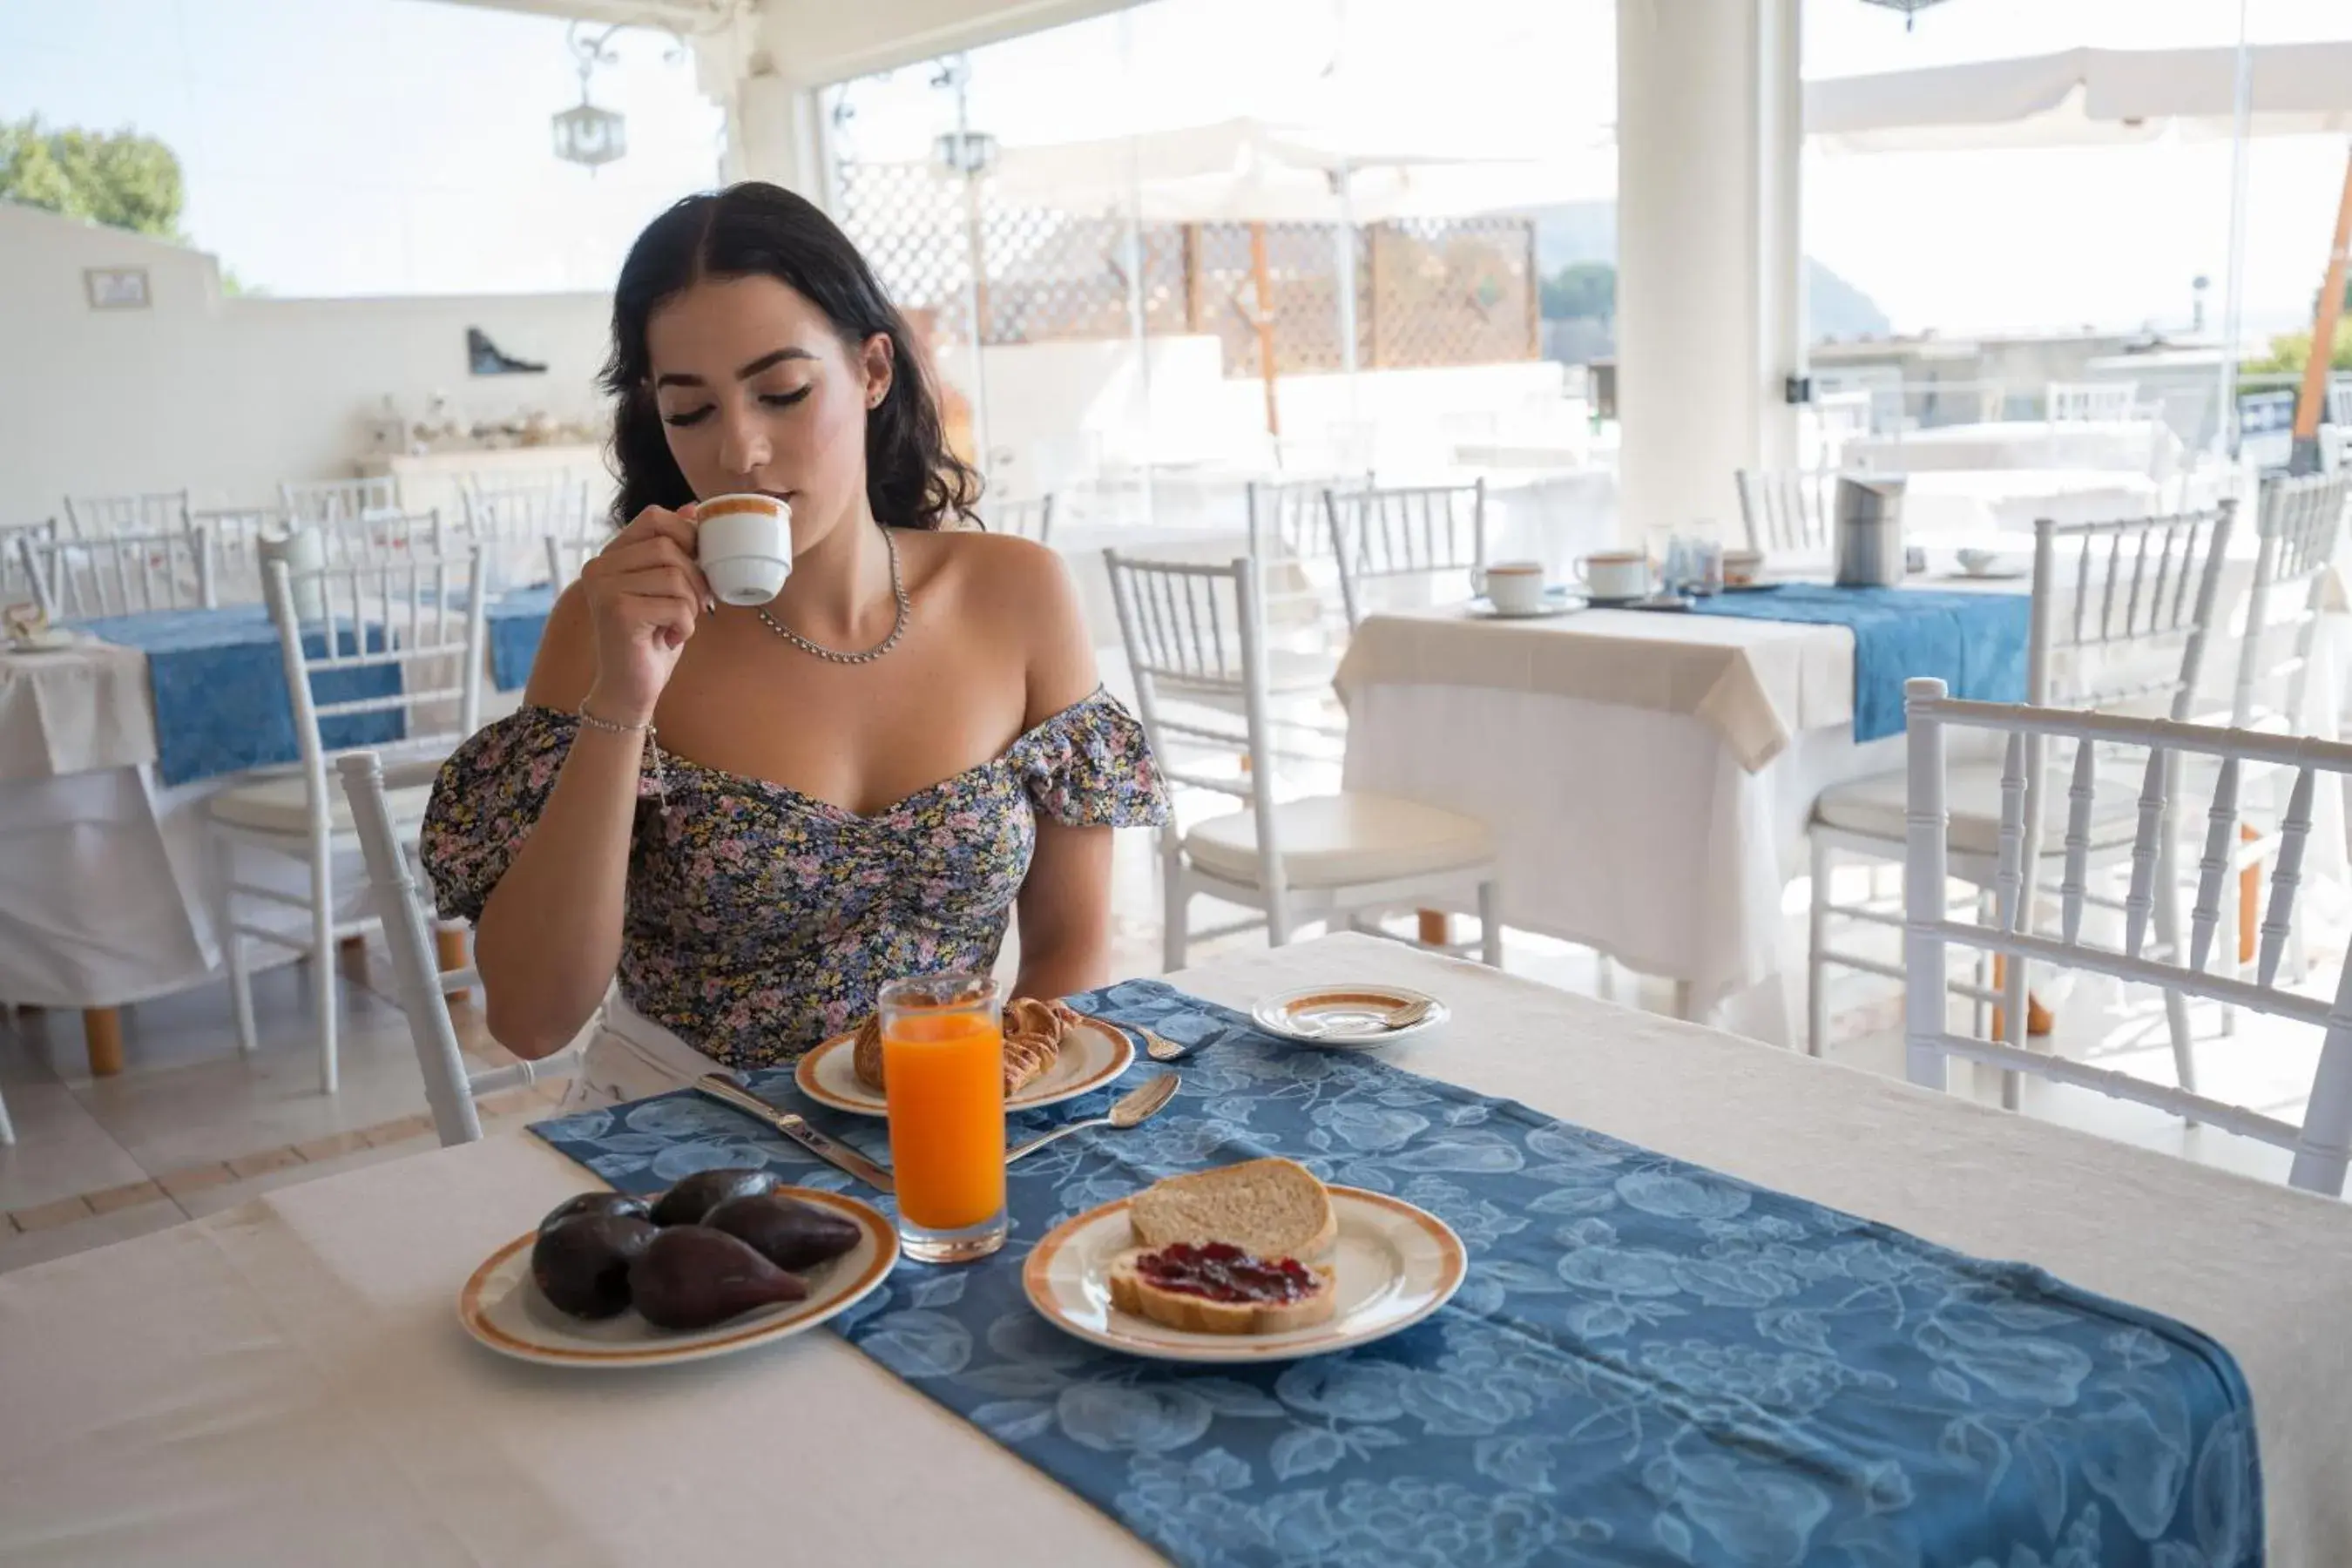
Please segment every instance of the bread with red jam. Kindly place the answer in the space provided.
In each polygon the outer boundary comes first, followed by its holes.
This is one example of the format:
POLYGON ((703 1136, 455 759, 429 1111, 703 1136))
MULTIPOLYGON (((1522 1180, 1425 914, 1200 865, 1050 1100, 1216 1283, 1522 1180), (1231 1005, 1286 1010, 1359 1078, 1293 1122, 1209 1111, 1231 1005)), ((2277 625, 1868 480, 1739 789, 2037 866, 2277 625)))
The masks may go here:
POLYGON ((1326 1186, 1305 1167, 1290 1160, 1265 1158, 1163 1180, 1136 1195, 1128 1208, 1135 1246, 1114 1260, 1108 1281, 1117 1309, 1188 1331, 1230 1334, 1266 1334, 1312 1326, 1330 1320, 1337 1308, 1336 1279, 1330 1262, 1337 1242, 1337 1224, 1326 1186))

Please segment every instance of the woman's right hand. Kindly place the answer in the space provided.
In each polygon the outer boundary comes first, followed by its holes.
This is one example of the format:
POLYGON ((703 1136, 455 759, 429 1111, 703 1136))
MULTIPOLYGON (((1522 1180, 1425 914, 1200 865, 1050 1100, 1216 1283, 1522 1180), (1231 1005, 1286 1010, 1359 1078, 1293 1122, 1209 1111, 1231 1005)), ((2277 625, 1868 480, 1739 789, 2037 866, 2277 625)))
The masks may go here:
POLYGON ((649 724, 656 703, 711 596, 697 561, 697 525, 691 505, 677 511, 648 507, 583 567, 582 581, 593 627, 597 668, 587 705, 595 717, 615 723, 649 724))

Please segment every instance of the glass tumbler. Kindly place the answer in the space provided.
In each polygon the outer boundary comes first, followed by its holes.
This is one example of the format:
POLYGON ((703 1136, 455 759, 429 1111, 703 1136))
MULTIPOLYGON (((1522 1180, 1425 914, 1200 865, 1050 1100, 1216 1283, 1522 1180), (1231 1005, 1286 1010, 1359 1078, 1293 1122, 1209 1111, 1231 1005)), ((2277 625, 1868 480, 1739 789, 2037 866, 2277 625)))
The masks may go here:
POLYGON ((1005 1132, 1001 998, 997 982, 985 975, 959 973, 889 983, 879 994, 885 1092, 902 1248, 910 1258, 931 1263, 968 1262, 996 1251, 1006 1238, 1005 1132))

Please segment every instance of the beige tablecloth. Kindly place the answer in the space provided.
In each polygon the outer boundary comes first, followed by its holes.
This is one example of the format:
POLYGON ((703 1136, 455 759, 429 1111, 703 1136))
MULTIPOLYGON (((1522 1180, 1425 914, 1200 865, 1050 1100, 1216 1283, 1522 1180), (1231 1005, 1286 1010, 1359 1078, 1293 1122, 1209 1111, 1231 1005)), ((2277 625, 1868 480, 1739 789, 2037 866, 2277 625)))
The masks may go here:
POLYGON ((1470 688, 1569 698, 1702 720, 1718 733, 1746 768, 1754 772, 1780 754, 1798 731, 1851 721, 1853 714, 1853 637, 1846 628, 1708 616, 1616 610, 1582 612, 1548 620, 1504 621, 1481 617, 1458 605, 1370 616, 1357 628, 1336 679, 1344 700, 1379 685, 1470 688))
POLYGON ((0 650, 0 783, 42 779, 152 763, 158 755, 145 654, 85 637, 74 647, 34 653, 0 650))
MULTIPOLYGON (((516 1135, 294 1187, 199 1223, 0 1279, 0 1561, 137 1563, 910 1563, 1103 1564, 1152 1561, 1140 1542, 832 1335, 667 1371, 583 1373, 507 1363, 467 1342, 454 1319, 455 1293, 478 1261, 590 1178, 531 1138, 516 1135)), ((1457 1013, 1445 1037, 1395 1048, 1395 1062, 1990 1258, 2019 1258, 2206 1330, 2236 1355, 2254 1393, 2273 1568, 2337 1568, 2352 1560, 2352 1343, 2341 1323, 2352 1289, 2352 1208, 1361 938, 1344 937, 1218 963, 1178 981, 1233 1005, 1305 982, 1388 979, 1442 994, 1457 1013)))

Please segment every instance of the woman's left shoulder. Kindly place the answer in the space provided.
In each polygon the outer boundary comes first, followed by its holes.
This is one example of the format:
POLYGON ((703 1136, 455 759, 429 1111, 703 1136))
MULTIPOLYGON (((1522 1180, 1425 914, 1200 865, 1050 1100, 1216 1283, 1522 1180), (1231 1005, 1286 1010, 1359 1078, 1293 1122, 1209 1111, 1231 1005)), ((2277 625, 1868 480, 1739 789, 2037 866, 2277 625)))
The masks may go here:
POLYGON ((1077 595, 1066 560, 1053 549, 1024 538, 973 530, 943 531, 929 535, 925 542, 942 578, 954 582, 958 597, 982 612, 1015 611, 1032 616, 1077 613, 1077 595))

